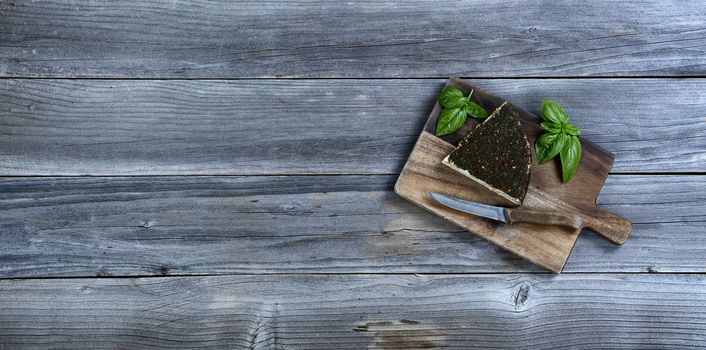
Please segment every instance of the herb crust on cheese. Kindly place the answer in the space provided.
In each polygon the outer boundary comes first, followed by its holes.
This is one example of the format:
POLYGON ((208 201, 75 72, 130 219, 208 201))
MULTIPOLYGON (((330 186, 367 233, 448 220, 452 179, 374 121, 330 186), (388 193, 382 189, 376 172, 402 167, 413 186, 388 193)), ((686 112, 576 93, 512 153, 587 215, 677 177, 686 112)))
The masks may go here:
POLYGON ((474 128, 442 162, 453 169, 470 178, 501 196, 518 205, 522 203, 530 181, 531 159, 530 146, 519 115, 509 103, 505 102, 492 113, 485 121, 474 128))

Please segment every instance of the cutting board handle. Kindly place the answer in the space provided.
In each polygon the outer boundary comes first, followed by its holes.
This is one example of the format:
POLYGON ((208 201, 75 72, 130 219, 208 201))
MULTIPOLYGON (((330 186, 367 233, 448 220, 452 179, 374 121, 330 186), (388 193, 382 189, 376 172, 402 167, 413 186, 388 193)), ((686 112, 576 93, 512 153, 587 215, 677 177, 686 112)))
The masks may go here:
POLYGON ((600 208, 594 204, 592 207, 586 208, 582 208, 582 212, 584 219, 584 226, 592 230, 615 244, 622 244, 627 240, 630 235, 632 228, 631 222, 622 217, 600 208))
POLYGON ((530 185, 528 189, 528 194, 525 198, 525 204, 529 204, 529 208, 554 208, 555 210, 571 208, 571 211, 580 215, 583 223, 583 227, 588 228, 610 241, 616 244, 622 244, 627 240, 630 235, 632 227, 631 222, 624 218, 598 207, 595 202, 579 202, 573 206, 560 200, 544 191, 534 186, 530 185))

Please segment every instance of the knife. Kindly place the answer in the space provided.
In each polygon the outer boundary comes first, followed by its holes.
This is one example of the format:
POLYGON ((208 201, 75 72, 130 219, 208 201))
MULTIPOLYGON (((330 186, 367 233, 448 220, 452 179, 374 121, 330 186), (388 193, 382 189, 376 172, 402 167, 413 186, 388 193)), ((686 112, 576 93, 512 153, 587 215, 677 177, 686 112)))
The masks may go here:
POLYGON ((525 209, 514 209, 501 207, 478 203, 429 191, 428 193, 432 199, 445 206, 462 212, 494 220, 508 224, 525 223, 559 226, 570 228, 574 230, 580 229, 583 225, 581 217, 578 215, 566 212, 525 209))

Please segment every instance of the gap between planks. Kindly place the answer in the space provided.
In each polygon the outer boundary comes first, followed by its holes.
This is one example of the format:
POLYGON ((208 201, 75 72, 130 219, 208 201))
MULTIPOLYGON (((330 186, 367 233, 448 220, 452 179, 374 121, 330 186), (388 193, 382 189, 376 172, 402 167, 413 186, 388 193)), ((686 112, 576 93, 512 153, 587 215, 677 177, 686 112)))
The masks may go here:
MULTIPOLYGON (((222 173, 200 174, 129 174, 123 175, 119 174, 109 175, 93 175, 89 174, 71 175, 8 175, 0 176, 0 179, 6 178, 10 179, 33 178, 54 178, 58 179, 65 178, 146 178, 171 177, 296 177, 306 176, 317 177, 334 177, 357 176, 395 176, 400 174, 396 172, 394 173, 292 173, 280 174, 276 173, 268 174, 238 173, 222 173)), ((706 176, 706 172, 611 172, 608 176, 706 176)))
MULTIPOLYGON (((307 81, 342 80, 358 81, 367 80, 441 80, 450 78, 450 76, 428 76, 418 77, 414 76, 396 77, 375 76, 365 77, 290 77, 286 76, 278 77, 202 77, 193 78, 185 77, 153 77, 147 76, 141 77, 95 76, 97 77, 69 76, 54 77, 52 76, 0 76, 0 80, 95 80, 118 81, 217 81, 241 81, 260 80, 264 81, 273 80, 307 81)), ((514 77, 492 76, 460 76, 457 78, 471 80, 475 79, 482 80, 609 80, 613 79, 636 80, 674 80, 697 79, 706 79, 706 75, 662 76, 651 75, 635 76, 528 76, 514 77)))
POLYGON ((548 271, 530 271, 526 272, 510 271, 477 271, 475 272, 437 272, 433 273, 385 272, 295 272, 291 273, 281 272, 262 272, 234 273, 178 274, 156 275, 113 275, 107 276, 103 275, 69 276, 39 276, 17 277, 0 277, 0 281, 27 280, 94 280, 117 279, 153 279, 205 277, 225 277, 232 276, 237 277, 260 276, 355 276, 364 277, 387 276, 413 276, 417 277, 428 276, 480 276, 503 275, 561 276, 572 275, 572 276, 593 275, 617 276, 659 275, 670 276, 693 276, 706 275, 706 272, 662 272, 658 271, 636 272, 602 272, 598 271, 568 272, 563 272, 559 275, 553 273, 548 271))

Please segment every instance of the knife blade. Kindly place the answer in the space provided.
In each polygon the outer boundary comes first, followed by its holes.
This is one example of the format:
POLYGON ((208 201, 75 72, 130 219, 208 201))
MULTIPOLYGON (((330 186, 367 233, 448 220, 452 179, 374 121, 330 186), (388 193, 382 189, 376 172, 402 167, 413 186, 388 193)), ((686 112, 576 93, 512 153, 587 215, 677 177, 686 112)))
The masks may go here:
POLYGON ((543 225, 550 225, 567 227, 577 231, 582 228, 583 224, 581 216, 571 212, 525 209, 513 208, 513 209, 490 205, 479 203, 428 191, 428 193, 433 200, 447 207, 466 213, 490 219, 508 224, 523 223, 527 223, 543 225))
POLYGON ((504 210, 505 208, 474 202, 429 191, 428 193, 435 201, 453 209, 466 213, 491 219, 505 223, 507 223, 507 221, 504 210))

